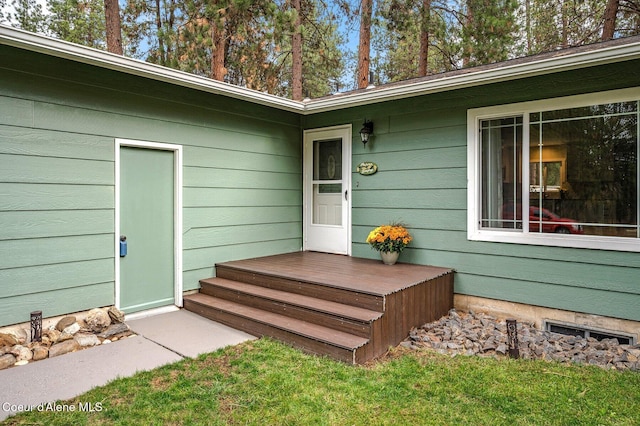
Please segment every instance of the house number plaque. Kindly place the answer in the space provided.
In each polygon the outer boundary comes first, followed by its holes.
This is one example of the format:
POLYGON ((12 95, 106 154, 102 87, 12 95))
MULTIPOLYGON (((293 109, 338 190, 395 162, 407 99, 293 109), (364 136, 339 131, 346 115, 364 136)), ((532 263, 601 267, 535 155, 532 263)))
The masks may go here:
POLYGON ((362 162, 357 166, 356 171, 360 174, 366 176, 375 174, 378 170, 378 166, 376 163, 370 162, 362 162))

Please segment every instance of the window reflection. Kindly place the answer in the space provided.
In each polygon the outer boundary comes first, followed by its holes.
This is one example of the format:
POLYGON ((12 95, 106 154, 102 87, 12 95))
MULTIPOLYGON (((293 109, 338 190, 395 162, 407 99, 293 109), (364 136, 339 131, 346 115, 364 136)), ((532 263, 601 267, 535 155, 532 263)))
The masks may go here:
POLYGON ((627 237, 637 237, 637 183, 638 168, 637 161, 638 127, 637 102, 628 102, 544 112, 540 121, 530 123, 530 205, 552 213, 556 218, 544 218, 540 216, 531 219, 530 232, 558 232, 559 227, 573 227, 561 232, 572 232, 579 227, 584 234, 627 237))
POLYGON ((529 141, 523 141, 523 119, 519 116, 481 120, 481 227, 507 229, 537 233, 557 233, 628 237, 638 237, 638 146, 640 142, 638 131, 638 102, 615 103, 533 113, 529 114, 529 141), (528 196, 528 229, 523 220, 523 202, 528 196), (529 188, 522 194, 524 173, 528 173, 529 188), (523 149, 528 150, 530 163, 523 166, 523 149))

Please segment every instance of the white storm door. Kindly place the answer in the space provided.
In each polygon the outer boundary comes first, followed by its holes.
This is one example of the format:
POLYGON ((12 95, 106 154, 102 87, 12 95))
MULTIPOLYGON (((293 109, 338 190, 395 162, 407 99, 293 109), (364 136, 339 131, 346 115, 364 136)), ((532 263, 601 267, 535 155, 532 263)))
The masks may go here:
POLYGON ((304 131, 304 250, 341 254, 351 254, 351 193, 350 189, 351 151, 351 125, 323 129, 311 130, 304 131))

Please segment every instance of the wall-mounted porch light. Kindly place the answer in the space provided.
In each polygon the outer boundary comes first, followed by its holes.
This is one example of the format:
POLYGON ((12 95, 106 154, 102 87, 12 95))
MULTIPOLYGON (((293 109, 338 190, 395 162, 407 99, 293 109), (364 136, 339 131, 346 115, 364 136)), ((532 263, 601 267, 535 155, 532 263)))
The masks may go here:
POLYGON ((359 132, 363 145, 366 147, 367 142, 368 142, 370 137, 373 133, 373 122, 365 120, 362 128, 359 132))

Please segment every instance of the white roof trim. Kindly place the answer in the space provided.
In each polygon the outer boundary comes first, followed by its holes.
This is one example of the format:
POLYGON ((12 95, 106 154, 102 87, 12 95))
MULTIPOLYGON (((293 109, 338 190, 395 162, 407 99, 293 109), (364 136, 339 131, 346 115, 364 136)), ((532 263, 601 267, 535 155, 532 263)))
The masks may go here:
POLYGON ((305 115, 446 91, 500 82, 635 59, 640 59, 640 41, 610 45, 575 51, 569 50, 542 55, 538 59, 534 57, 529 60, 517 60, 455 72, 383 86, 336 95, 304 102, 299 102, 257 91, 202 77, 131 58, 125 57, 5 26, 0 24, 0 43, 63 58, 207 92, 226 96, 305 115))
POLYGON ((488 67, 480 67, 476 70, 470 69, 463 73, 445 73, 441 76, 435 75, 430 78, 416 79, 394 85, 380 86, 374 89, 335 95, 311 101, 307 104, 306 113, 314 113, 380 102, 470 87, 477 86, 576 69, 636 59, 640 59, 640 40, 632 43, 561 55, 544 55, 543 59, 521 62, 515 61, 498 63, 488 67))
POLYGON ((0 25, 0 43, 92 65, 190 88, 206 92, 224 95, 230 97, 294 112, 303 112, 304 108, 303 103, 203 77, 135 59, 118 55, 45 36, 20 30, 2 25, 0 25))

